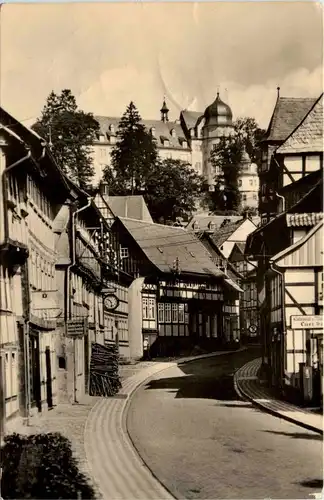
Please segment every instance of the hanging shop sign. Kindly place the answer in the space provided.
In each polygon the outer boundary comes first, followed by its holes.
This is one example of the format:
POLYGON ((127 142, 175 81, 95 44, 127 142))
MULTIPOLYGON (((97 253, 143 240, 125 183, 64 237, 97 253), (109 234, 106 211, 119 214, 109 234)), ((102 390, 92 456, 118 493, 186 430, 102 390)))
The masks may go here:
POLYGON ((76 319, 72 319, 67 321, 66 324, 66 335, 69 336, 82 336, 85 334, 87 325, 87 319, 85 318, 78 318, 76 319))
POLYGON ((299 315, 297 316, 291 316, 291 328, 294 329, 323 329, 323 316, 321 315, 299 315))

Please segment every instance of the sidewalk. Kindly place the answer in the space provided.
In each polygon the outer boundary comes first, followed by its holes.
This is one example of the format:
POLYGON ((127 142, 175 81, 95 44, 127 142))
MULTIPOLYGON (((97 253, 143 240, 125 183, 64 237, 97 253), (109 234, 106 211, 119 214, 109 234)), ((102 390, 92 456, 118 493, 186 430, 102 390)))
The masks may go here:
POLYGON ((7 423, 6 428, 6 435, 15 432, 28 435, 41 433, 58 432, 71 440, 74 453, 78 461, 80 469, 90 480, 94 487, 98 498, 109 499, 122 499, 126 500, 135 499, 169 499, 173 498, 154 477, 135 451, 128 436, 125 422, 129 396, 151 376, 161 371, 177 364, 225 354, 232 351, 223 351, 209 354, 176 359, 169 362, 147 361, 139 362, 133 365, 120 365, 120 375, 122 382, 122 390, 114 397, 108 398, 92 397, 87 395, 77 404, 61 404, 52 410, 30 418, 29 426, 23 425, 21 421, 17 419, 7 423))
POLYGON ((257 376, 261 363, 261 357, 246 364, 237 371, 234 376, 234 386, 239 396, 250 401, 255 405, 271 414, 312 431, 323 434, 323 416, 280 400, 274 398, 270 391, 261 385, 257 376))

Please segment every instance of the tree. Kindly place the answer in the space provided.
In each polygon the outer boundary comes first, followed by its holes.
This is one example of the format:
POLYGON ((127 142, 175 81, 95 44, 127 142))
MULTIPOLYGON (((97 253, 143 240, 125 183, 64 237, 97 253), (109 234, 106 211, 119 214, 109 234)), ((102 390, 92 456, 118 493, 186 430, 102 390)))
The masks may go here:
POLYGON ((52 91, 47 99, 40 118, 32 128, 49 143, 54 157, 61 168, 68 176, 82 188, 86 189, 90 187, 94 172, 91 155, 92 151, 92 145, 99 131, 99 125, 91 113, 87 113, 78 109, 75 98, 70 90, 66 89, 57 94, 52 91))
POLYGON ((111 154, 111 166, 107 166, 104 171, 104 180, 114 194, 141 194, 146 191, 146 181, 152 168, 154 167, 158 157, 157 147, 151 135, 145 130, 145 126, 141 122, 141 118, 135 105, 132 101, 127 108, 119 123, 117 134, 118 140, 111 154))
POLYGON ((156 163, 155 168, 151 170, 149 177, 147 179, 147 190, 144 197, 154 221, 166 222, 170 220, 174 222, 179 218, 189 215, 194 211, 197 200, 202 191, 203 183, 203 178, 195 173, 191 166, 185 162, 177 159, 165 159, 156 163))
POLYGON ((254 118, 238 118, 234 123, 234 129, 233 134, 229 137, 223 137, 215 146, 211 153, 210 160, 217 173, 215 179, 215 191, 209 192, 205 197, 207 204, 211 211, 231 211, 235 213, 239 213, 241 200, 238 182, 241 170, 242 160, 244 149, 248 154, 252 162, 259 164, 260 158, 260 150, 258 144, 262 137, 265 131, 259 128, 254 118))

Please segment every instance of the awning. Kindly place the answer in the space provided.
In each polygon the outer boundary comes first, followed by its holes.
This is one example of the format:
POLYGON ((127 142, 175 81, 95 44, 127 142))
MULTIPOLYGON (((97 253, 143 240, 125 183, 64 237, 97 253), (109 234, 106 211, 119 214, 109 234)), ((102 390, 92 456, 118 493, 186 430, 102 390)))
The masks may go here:
POLYGON ((232 280, 232 279, 229 278, 224 280, 225 285, 226 285, 230 288, 234 289, 235 291, 243 293, 244 291, 239 285, 232 280))

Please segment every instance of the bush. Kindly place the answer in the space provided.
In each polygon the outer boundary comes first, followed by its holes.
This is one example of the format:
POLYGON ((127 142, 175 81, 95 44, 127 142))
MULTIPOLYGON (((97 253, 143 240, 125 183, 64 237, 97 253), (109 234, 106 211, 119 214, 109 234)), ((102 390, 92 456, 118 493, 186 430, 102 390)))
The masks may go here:
POLYGON ((59 433, 49 433, 26 436, 15 434, 5 437, 5 442, 1 452, 1 465, 2 469, 1 490, 3 499, 25 499, 29 498, 38 499, 95 499, 95 492, 84 474, 79 471, 76 460, 73 455, 70 441, 59 433))

